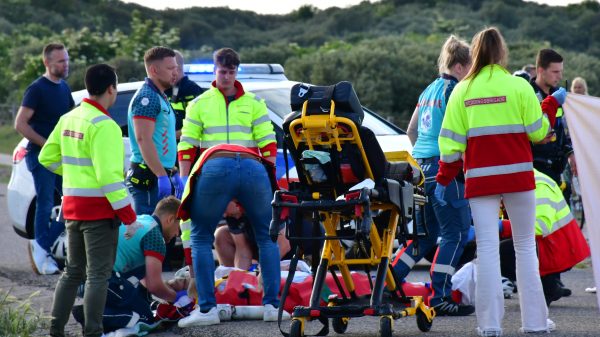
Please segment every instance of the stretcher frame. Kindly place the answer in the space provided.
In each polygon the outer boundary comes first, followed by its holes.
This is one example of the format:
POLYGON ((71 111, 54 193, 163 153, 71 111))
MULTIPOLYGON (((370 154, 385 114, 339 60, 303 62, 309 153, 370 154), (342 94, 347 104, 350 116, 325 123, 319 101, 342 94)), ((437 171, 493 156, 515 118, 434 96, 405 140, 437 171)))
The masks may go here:
MULTIPOLYGON (((311 295, 308 307, 298 306, 294 308, 289 333, 282 331, 283 336, 305 337, 305 326, 308 321, 319 320, 324 326, 316 335, 328 335, 330 318, 335 332, 342 333, 346 331, 350 318, 366 316, 380 316, 379 336, 392 337, 393 320, 408 316, 416 316, 418 328, 424 332, 430 330, 435 313, 433 309, 426 306, 422 297, 418 296, 409 297, 405 295, 391 266, 393 245, 399 231, 407 235, 407 217, 411 217, 416 207, 423 207, 427 201, 423 194, 416 193, 417 189, 407 182, 399 182, 402 186, 388 180, 392 189, 398 187, 402 190, 410 190, 412 200, 406 201, 401 192, 395 203, 378 199, 381 190, 365 188, 347 193, 341 200, 335 191, 325 196, 319 191, 302 196, 291 191, 277 191, 274 196, 272 229, 278 228, 277 222, 289 216, 289 209, 294 208, 310 212, 323 224, 324 236, 298 237, 290 236, 289 225, 285 235, 291 240, 325 240, 316 271, 311 295), (351 276, 350 265, 378 266, 370 298, 359 298, 355 292, 355 285, 351 276), (320 304, 325 278, 330 271, 341 294, 341 298, 336 295, 330 296, 325 306, 320 304), (368 257, 356 258, 347 258, 341 239, 354 239, 368 257), (371 215, 388 210, 390 215, 387 226, 378 228, 371 215), (351 236, 339 235, 341 223, 350 220, 355 221, 356 232, 351 236), (336 268, 340 272, 342 280, 337 277, 336 268), (345 284, 348 294, 344 291, 341 282, 345 284)), ((366 177, 374 179, 356 124, 351 119, 335 116, 335 103, 332 99, 329 114, 307 115, 308 100, 304 102, 301 116, 290 123, 288 131, 296 150, 303 142, 309 150, 335 147, 339 153, 343 143, 354 143, 360 151, 366 177), (346 125, 345 131, 337 126, 346 125)), ((388 160, 401 159, 419 167, 409 153, 386 153, 388 160)), ((298 248, 290 267, 290 279, 300 253, 298 248)), ((282 302, 287 294, 287 289, 283 289, 282 302)), ((296 165, 299 175, 303 168, 296 165)), ((417 233, 415 223, 413 232, 417 233)))

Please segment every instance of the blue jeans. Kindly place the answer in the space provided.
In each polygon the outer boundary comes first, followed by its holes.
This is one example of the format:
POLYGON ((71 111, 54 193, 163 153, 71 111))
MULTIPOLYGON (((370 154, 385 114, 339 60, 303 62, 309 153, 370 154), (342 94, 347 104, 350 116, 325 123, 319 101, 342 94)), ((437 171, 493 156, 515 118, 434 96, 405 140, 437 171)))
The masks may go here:
POLYGON ((40 246, 49 252, 52 245, 58 237, 65 229, 65 224, 54 219, 50 219, 53 206, 55 189, 59 195, 62 195, 62 177, 53 173, 40 164, 38 158, 40 150, 29 150, 25 158, 26 164, 33 177, 34 185, 36 193, 36 207, 34 219, 34 235, 35 239, 40 246))
POLYGON ((271 217, 271 203, 273 194, 268 176, 264 166, 256 159, 238 158, 219 158, 209 159, 204 165, 192 192, 191 224, 191 234, 192 256, 200 309, 204 312, 216 306, 216 299, 214 293, 214 261, 212 251, 215 230, 230 200, 236 198, 242 205, 248 217, 257 242, 259 253, 259 260, 264 286, 263 304, 270 304, 278 308, 279 302, 277 297, 280 286, 280 258, 277 244, 271 241, 269 234, 269 228, 271 217))
POLYGON ((418 159, 425 175, 425 190, 429 201, 426 205, 424 211, 416 212, 416 220, 419 226, 418 232, 423 234, 424 230, 421 225, 421 217, 425 216, 425 224, 428 230, 428 237, 418 238, 419 248, 418 254, 412 254, 412 243, 402 252, 398 262, 394 268, 400 279, 405 278, 416 262, 436 248, 438 236, 441 237, 438 250, 430 271, 431 275, 433 292, 430 304, 434 306, 442 302, 445 297, 450 297, 452 289, 451 278, 463 252, 466 243, 471 222, 471 218, 468 200, 464 199, 464 184, 455 179, 447 186, 444 199, 448 202, 446 206, 441 206, 434 195, 436 184, 435 177, 438 171, 438 165, 439 156, 425 159, 418 159))
POLYGON ((137 215, 147 214, 151 215, 153 213, 158 202, 158 185, 156 184, 150 190, 135 187, 128 181, 126 181, 126 185, 128 188, 133 200, 133 209, 137 215))

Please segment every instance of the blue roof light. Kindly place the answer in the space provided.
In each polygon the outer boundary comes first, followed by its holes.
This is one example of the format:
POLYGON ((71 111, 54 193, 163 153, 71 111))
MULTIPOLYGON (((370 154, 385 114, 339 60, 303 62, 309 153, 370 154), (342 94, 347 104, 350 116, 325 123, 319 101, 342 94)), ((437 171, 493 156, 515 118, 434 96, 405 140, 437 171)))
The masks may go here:
POLYGON ((189 74, 213 74, 214 72, 214 65, 211 63, 200 63, 196 64, 184 64, 184 73, 189 74))

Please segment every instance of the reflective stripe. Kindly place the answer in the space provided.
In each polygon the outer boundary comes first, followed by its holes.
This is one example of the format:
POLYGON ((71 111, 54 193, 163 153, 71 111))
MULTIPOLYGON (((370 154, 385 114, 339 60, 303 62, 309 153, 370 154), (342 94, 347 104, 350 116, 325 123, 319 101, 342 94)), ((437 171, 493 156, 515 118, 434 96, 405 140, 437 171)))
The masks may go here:
POLYGON ((183 231, 187 231, 191 230, 191 221, 185 221, 180 224, 180 229, 183 233, 183 231))
POLYGON ((187 240, 182 240, 182 245, 184 249, 189 248, 191 248, 191 241, 187 240))
POLYGON ((462 153, 458 153, 457 151, 457 153, 446 155, 445 154, 441 154, 440 159, 442 162, 447 163, 451 163, 460 160, 462 157, 462 153))
POLYGON ((62 162, 63 164, 67 164, 79 166, 92 166, 93 164, 90 158, 80 158, 68 156, 62 156, 62 162))
POLYGON ((110 117, 106 115, 101 115, 103 116, 98 116, 94 118, 90 121, 92 124, 96 124, 102 121, 109 119, 111 119, 110 117))
POLYGON ((252 121, 252 125, 255 126, 263 123, 269 121, 269 122, 271 121, 268 115, 263 115, 263 116, 259 118, 252 121))
POLYGON ((491 135, 521 133, 525 132, 524 126, 520 124, 515 124, 513 125, 489 126, 469 129, 467 133, 467 137, 471 137, 491 135))
POLYGON ((61 162, 56 162, 58 163, 54 163, 47 166, 47 169, 52 172, 56 171, 62 164, 61 162))
POLYGON ((440 132, 440 133, 439 137, 443 137, 448 138, 456 142, 466 145, 467 143, 467 136, 458 134, 448 129, 442 128, 440 132))
POLYGON ((544 176, 541 176, 536 174, 535 176, 536 182, 539 181, 545 182, 546 183, 551 186, 551 187, 556 185, 556 183, 555 181, 544 176))
POLYGON ((453 275, 455 272, 455 268, 450 265, 446 265, 436 264, 432 267, 433 272, 444 273, 449 275, 453 275))
POLYGON ((132 201, 130 196, 128 194, 126 197, 120 200, 115 202, 111 202, 111 207, 112 205, 113 210, 117 210, 132 204, 132 201))
POLYGON ((140 282, 138 278, 134 276, 130 276, 130 277, 126 279, 129 283, 131 283, 136 289, 139 283, 140 282))
POLYGON ((256 143, 260 143, 264 141, 272 140, 276 140, 275 136, 274 134, 270 134, 268 135, 257 140, 256 139, 256 143))
POLYGON ((553 232, 558 230, 560 229, 569 223, 574 219, 574 217, 570 211, 568 214, 561 219, 555 222, 553 226, 553 232))
POLYGON ((190 145, 198 147, 200 145, 200 141, 194 138, 190 137, 183 137, 183 135, 180 139, 180 142, 184 142, 190 144, 190 145))
POLYGON ((531 162, 520 163, 514 164, 493 166, 487 167, 477 168, 473 168, 466 171, 466 178, 472 178, 490 176, 523 172, 531 171, 533 170, 533 166, 531 162))
POLYGON ((538 131, 543 125, 543 118, 546 118, 543 116, 540 118, 535 122, 529 125, 525 126, 525 131, 530 134, 531 133, 538 131))
POLYGON ((203 123, 190 118, 185 118, 184 120, 195 125, 200 126, 198 127, 203 127, 203 123))
POLYGON ((550 233, 545 223, 538 218, 536 221, 537 224, 541 229, 544 237, 550 234, 550 233))
POLYGON ((410 268, 412 268, 416 263, 414 259, 406 253, 403 253, 400 257, 399 259, 406 265, 410 268))
POLYGON ((101 189, 99 188, 63 188, 63 194, 66 196, 90 197, 103 197, 105 196, 101 189))
POLYGON ((536 205, 547 205, 551 207, 557 212, 558 212, 564 209, 567 205, 565 200, 563 199, 557 202, 554 201, 548 198, 540 198, 536 199, 536 205))
POLYGON ((117 182, 115 183, 114 183, 102 186, 101 188, 104 193, 105 194, 121 190, 126 188, 124 182, 117 182))
MULTIPOLYGON (((257 145, 255 141, 251 140, 231 140, 226 144, 231 144, 238 145, 246 147, 257 147, 257 145)), ((216 140, 214 141, 202 141, 202 146, 203 148, 207 148, 212 146, 224 144, 227 142, 223 140, 216 140)))
POLYGON ((225 126, 218 126, 205 128, 203 132, 204 132, 205 135, 221 133, 232 132, 236 132, 251 133, 252 129, 250 127, 237 125, 230 125, 229 127, 225 126))

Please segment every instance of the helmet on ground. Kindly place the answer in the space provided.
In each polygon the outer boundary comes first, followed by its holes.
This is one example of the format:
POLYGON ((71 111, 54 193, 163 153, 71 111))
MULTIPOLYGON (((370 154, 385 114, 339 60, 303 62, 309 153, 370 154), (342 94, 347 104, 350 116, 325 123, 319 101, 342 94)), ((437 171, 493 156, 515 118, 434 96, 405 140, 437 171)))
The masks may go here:
POLYGON ((55 259, 64 260, 66 259, 67 255, 67 250, 68 244, 67 235, 66 231, 62 232, 52 245, 50 251, 52 255, 55 259))

